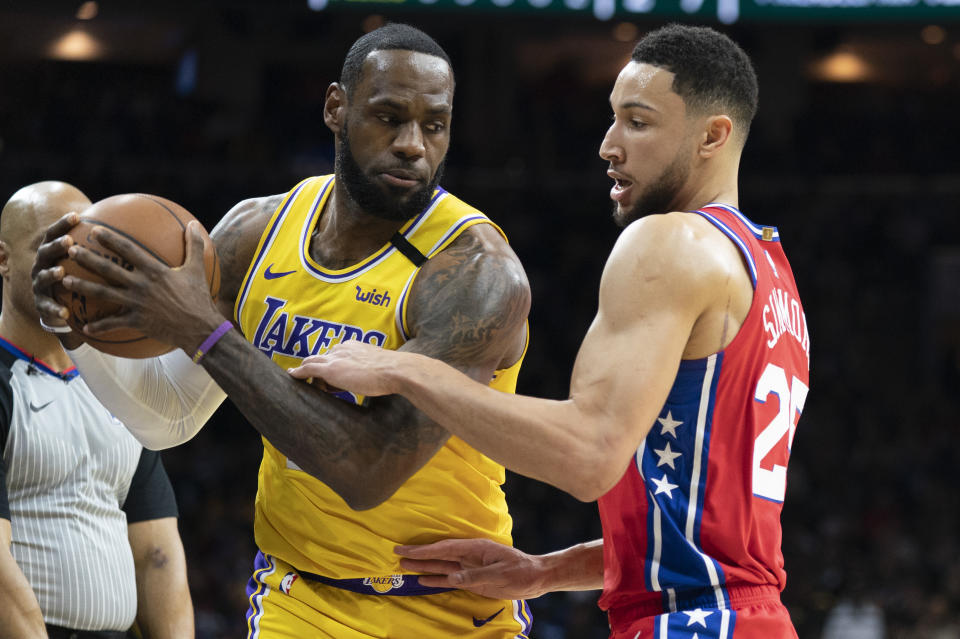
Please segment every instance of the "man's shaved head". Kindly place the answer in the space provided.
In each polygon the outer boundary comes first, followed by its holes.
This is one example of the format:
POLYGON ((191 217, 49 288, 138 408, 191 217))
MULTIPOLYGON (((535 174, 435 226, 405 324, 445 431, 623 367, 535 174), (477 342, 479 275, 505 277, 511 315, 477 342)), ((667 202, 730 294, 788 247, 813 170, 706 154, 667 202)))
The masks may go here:
POLYGON ((75 187, 65 182, 53 181, 43 181, 23 187, 15 193, 4 206, 0 215, 0 239, 12 247, 34 235, 38 229, 44 229, 68 212, 81 212, 92 204, 85 194, 75 187))
POLYGON ((2 300, 2 314, 6 322, 35 324, 37 318, 33 300, 31 270, 39 244, 47 228, 53 223, 69 212, 82 212, 92 203, 80 190, 69 184, 57 181, 44 181, 21 188, 7 202, 0 213, 0 275, 3 281, 2 300))

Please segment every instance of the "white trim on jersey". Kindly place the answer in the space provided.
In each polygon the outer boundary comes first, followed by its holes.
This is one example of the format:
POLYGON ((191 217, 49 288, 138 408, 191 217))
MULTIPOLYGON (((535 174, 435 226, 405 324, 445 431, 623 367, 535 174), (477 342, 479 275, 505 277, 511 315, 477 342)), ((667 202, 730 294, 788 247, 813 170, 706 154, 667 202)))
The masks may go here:
POLYGON ((685 532, 685 536, 688 542, 702 558, 705 563, 711 584, 715 587, 717 602, 720 609, 725 609, 725 601, 714 561, 696 545, 694 538, 696 524, 699 487, 703 461, 702 457, 707 420, 707 413, 710 403, 710 393, 716 366, 717 354, 712 354, 706 360, 707 366, 704 375, 698 414, 692 474, 685 532))
MULTIPOLYGON (((299 193, 310 180, 304 180, 294 188, 292 193, 287 197, 279 216, 275 221, 271 215, 272 225, 263 231, 270 234, 266 244, 255 255, 253 264, 249 269, 248 276, 244 278, 238 301, 236 305, 235 319, 238 325, 242 325, 241 319, 244 307, 249 296, 249 291, 265 256, 269 253, 278 234, 279 229, 284 225, 286 216, 290 211, 295 200, 299 197, 299 193)), ((322 187, 320 191, 322 193, 326 187, 322 187)))
POLYGON ((652 591, 662 591, 659 579, 660 561, 662 552, 662 548, 663 534, 662 536, 661 510, 655 498, 651 494, 651 500, 654 510, 653 518, 654 546, 653 555, 651 559, 650 574, 652 591))
MULTIPOLYGON (((763 227, 759 226, 750 220, 741 212, 735 207, 726 204, 718 203, 711 203, 702 208, 721 208, 737 216, 751 231, 760 240, 763 236, 763 227)), ((766 227, 772 229, 772 238, 779 239, 779 231, 774 227, 766 227)))
POLYGON ((258 612, 251 617, 249 621, 250 629, 249 639, 254 639, 260 636, 260 621, 264 613, 263 599, 270 594, 271 588, 265 583, 268 577, 276 572, 277 566, 272 556, 268 555, 264 555, 264 559, 268 564, 268 568, 262 568, 257 577, 263 587, 262 592, 253 594, 250 598, 251 606, 256 605, 258 612))

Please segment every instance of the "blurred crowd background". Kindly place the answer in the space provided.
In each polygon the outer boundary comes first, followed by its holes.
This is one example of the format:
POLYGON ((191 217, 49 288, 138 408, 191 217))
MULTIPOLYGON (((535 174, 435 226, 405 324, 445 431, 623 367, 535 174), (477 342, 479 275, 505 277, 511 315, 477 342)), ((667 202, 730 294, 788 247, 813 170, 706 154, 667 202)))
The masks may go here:
MULTIPOLYGON (((792 450, 782 532, 788 582, 784 597, 802 638, 960 638, 960 528, 957 487, 960 362, 960 126, 960 21, 792 21, 717 25, 749 51, 760 75, 760 111, 742 162, 741 209, 757 222, 778 225, 805 304, 812 341, 811 390, 792 450)), ((159 194, 183 204, 210 228, 237 200, 286 191, 303 177, 332 171, 333 139, 320 118, 323 95, 354 38, 390 19, 423 27, 449 51, 458 77, 453 135, 444 186, 500 223, 526 267, 533 291, 531 348, 519 382, 520 393, 565 398, 575 352, 594 314, 599 273, 618 232, 610 219, 609 180, 596 151, 609 121, 608 93, 636 38, 668 19, 599 20, 587 14, 385 9, 380 5, 312 10, 306 2, 16 2, 0 1, 0 196, 5 201, 19 186, 45 179, 66 179, 97 199, 131 190, 159 194)), ((195 440, 163 454, 178 497, 200 639, 244 636, 245 588, 255 551, 251 525, 261 445, 255 430, 227 403, 195 440)), ((547 552, 600 535, 596 504, 583 504, 542 484, 511 474, 506 485, 515 521, 515 544, 528 552, 547 552)), ((531 602, 537 639, 592 639, 608 632, 594 592, 552 594, 531 602)))

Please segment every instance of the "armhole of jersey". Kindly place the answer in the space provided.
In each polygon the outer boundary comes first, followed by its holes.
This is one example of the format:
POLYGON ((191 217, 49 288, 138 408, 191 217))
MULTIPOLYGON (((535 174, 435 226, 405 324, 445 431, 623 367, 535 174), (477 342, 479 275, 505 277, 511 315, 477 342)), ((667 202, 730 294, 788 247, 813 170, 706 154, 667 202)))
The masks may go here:
POLYGON ((758 278, 756 261, 749 247, 742 237, 739 235, 723 221, 708 212, 701 210, 693 211, 702 216, 728 237, 737 247, 743 257, 750 275, 754 292, 757 288, 758 278))
POLYGON ((408 341, 411 337, 407 329, 406 312, 409 291, 416 276, 420 270, 420 266, 412 272, 402 290, 395 312, 395 322, 397 327, 404 342, 408 341))
POLYGON ((13 397, 11 381, 12 379, 12 372, 6 361, 0 358, 0 459, 4 455, 13 414, 13 397))
POLYGON ((529 319, 525 321, 524 344, 520 355, 516 360, 503 368, 499 368, 495 371, 495 375, 504 371, 511 369, 524 360, 530 343, 530 334, 529 319))
POLYGON ((265 252, 264 249, 269 239, 274 236, 280 219, 289 206, 296 198, 302 188, 309 182, 318 177, 310 177, 303 180, 290 190, 272 214, 262 233, 257 245, 253 258, 248 266, 247 271, 242 281, 234 306, 234 320, 237 325, 242 327, 241 315, 242 309, 251 280, 255 276, 259 263, 265 252))
MULTIPOLYGON (((470 214, 458 220, 430 250, 424 252, 428 260, 436 255, 447 247, 467 229, 478 224, 489 224, 507 241, 506 236, 500 227, 482 214, 470 214)), ((406 312, 408 306, 409 294, 413 284, 422 267, 420 266, 415 269, 408 279, 402 290, 397 307, 395 317, 396 325, 405 342, 411 338, 408 327, 406 312)))
POLYGON ((446 248, 461 235, 464 231, 473 226, 481 224, 488 224, 494 228, 506 242, 507 240, 506 235, 500 227, 483 214, 476 213, 465 216, 452 225, 440 240, 438 240, 430 250, 424 252, 428 260, 446 248))

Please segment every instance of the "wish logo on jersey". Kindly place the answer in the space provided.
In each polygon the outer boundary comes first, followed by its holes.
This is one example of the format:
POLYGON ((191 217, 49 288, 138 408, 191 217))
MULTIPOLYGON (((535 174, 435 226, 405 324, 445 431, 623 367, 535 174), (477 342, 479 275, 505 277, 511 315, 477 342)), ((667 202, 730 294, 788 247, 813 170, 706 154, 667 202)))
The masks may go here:
POLYGON ((375 345, 385 344, 386 336, 383 332, 372 330, 366 331, 361 327, 312 317, 297 315, 290 315, 282 310, 289 301, 267 296, 264 301, 267 307, 258 323, 252 342, 259 349, 268 355, 276 353, 292 357, 304 358, 325 351, 337 343, 353 339, 375 345))

